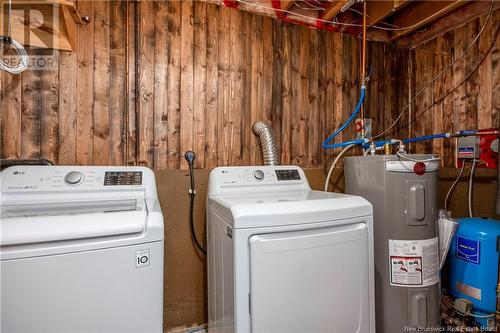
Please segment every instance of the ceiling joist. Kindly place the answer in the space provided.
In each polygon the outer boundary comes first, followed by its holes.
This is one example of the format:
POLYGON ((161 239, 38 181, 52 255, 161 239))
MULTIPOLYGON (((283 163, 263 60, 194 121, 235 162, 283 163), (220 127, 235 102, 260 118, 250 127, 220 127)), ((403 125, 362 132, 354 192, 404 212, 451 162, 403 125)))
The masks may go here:
MULTIPOLYGON (((491 4, 489 1, 473 1, 469 3, 446 16, 442 17, 434 22, 426 31, 418 32, 406 36, 398 40, 397 43, 400 47, 413 48, 435 38, 436 37, 466 24, 482 16, 487 14, 491 4)), ((493 10, 500 9, 500 1, 495 1, 493 10)))
POLYGON ((367 25, 370 27, 380 22, 389 16, 402 8, 411 1, 407 0, 392 0, 394 1, 386 0, 367 0, 367 25))
POLYGON ((330 20, 337 16, 345 6, 349 5, 349 3, 354 1, 346 0, 335 0, 337 1, 333 1, 331 5, 325 9, 325 10, 321 16, 321 19, 326 20, 330 20))
POLYGON ((407 6, 397 13, 392 23, 396 26, 405 27, 409 28, 395 33, 391 37, 392 41, 396 40, 407 35, 424 26, 469 3, 469 0, 458 0, 454 1, 427 1, 413 2, 413 6, 407 6))

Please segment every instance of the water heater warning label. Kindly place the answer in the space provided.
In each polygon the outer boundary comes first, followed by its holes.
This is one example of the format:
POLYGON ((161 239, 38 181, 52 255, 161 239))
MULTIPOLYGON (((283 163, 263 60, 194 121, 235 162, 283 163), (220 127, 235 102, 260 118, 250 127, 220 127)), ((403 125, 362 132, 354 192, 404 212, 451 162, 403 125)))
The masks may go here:
POLYGON ((439 281, 439 260, 438 237, 426 240, 389 240, 390 283, 395 286, 418 287, 433 285, 439 281))

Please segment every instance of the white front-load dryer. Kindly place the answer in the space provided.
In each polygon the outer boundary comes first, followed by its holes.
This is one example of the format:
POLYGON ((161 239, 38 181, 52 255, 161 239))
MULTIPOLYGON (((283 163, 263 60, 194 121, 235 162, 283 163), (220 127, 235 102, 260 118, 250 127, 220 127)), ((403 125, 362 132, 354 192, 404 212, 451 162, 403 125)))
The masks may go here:
POLYGON ((154 174, 151 170, 143 167, 17 166, 4 169, 1 174, 0 275, 1 312, 0 317, 0 333, 32 332, 41 333, 108 332, 163 333, 163 218, 157 196, 154 174))
POLYGON ((207 206, 208 269, 209 332, 302 333, 338 332, 342 333, 375 332, 372 205, 362 197, 311 190, 303 170, 295 166, 261 166, 257 167, 218 167, 210 173, 207 206))

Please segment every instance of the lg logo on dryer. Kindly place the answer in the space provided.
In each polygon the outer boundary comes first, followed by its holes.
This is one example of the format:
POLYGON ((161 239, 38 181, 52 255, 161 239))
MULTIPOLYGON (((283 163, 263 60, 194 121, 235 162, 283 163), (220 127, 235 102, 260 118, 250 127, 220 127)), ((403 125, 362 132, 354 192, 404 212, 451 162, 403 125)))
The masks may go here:
POLYGON ((145 267, 150 265, 150 250, 148 249, 144 249, 146 250, 142 250, 136 251, 136 268, 138 268, 145 267))

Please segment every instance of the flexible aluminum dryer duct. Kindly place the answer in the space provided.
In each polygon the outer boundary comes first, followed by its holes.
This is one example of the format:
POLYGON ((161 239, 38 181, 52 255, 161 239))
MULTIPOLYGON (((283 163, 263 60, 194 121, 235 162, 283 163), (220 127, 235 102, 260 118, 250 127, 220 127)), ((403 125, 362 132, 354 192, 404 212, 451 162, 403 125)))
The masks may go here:
POLYGON ((264 165, 280 165, 280 158, 279 153, 271 127, 266 123, 262 121, 258 121, 253 124, 253 132, 259 136, 263 154, 264 165))

